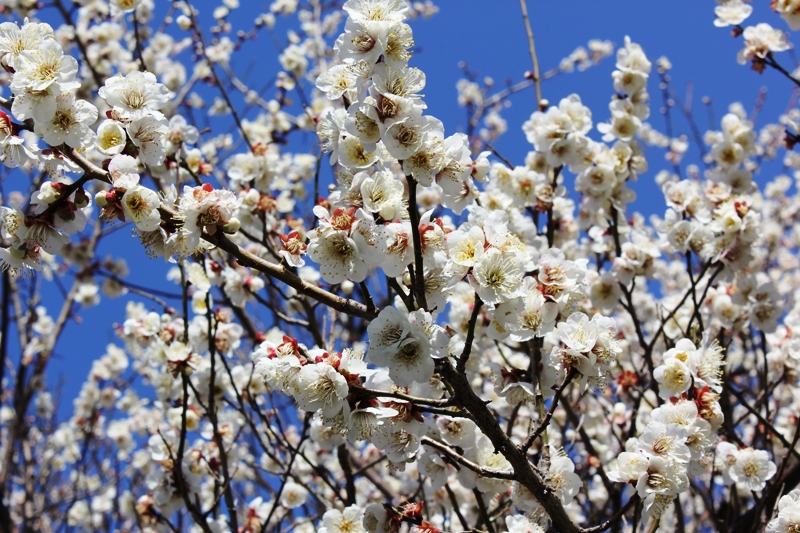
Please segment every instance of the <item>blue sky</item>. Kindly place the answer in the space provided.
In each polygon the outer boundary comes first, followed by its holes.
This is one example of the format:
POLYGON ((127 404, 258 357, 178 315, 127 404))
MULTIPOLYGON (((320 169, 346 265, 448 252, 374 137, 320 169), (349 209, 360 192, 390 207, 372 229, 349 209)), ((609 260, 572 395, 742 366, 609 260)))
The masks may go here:
MULTIPOLYGON (((635 0, 590 1, 586 0, 527 0, 542 72, 557 66, 561 59, 591 39, 611 40, 619 46, 627 35, 640 44, 652 61, 666 55, 672 63, 672 87, 684 101, 688 82, 694 85, 693 108, 702 133, 709 128, 707 112, 700 100, 705 96, 711 97, 717 127, 731 102, 739 101, 750 111, 763 85, 772 87, 756 128, 775 120, 786 108, 793 91, 790 83, 772 70, 760 75, 736 63, 736 55, 743 41, 731 37, 729 29, 714 27, 713 1, 681 0, 662 2, 635 0)), ((426 101, 429 113, 443 120, 447 134, 463 130, 466 114, 456 101, 456 84, 462 73, 458 62, 467 61, 471 69, 493 78, 499 90, 506 81, 519 82, 525 71, 532 68, 518 0, 439 0, 440 13, 431 19, 411 21, 418 51, 410 63, 427 73, 426 101)), ((82 323, 71 322, 65 331, 50 367, 50 384, 64 379, 64 408, 67 413, 92 363, 109 342, 118 342, 111 323, 124 321, 124 302, 138 297, 130 295, 113 301, 104 298, 99 307, 77 310, 82 323)), ((611 77, 615 59, 610 58, 587 71, 561 75, 543 84, 543 94, 552 104, 572 93, 578 93, 592 112, 595 125, 608 118, 608 105, 613 91, 611 77)), ((135 238, 124 228, 100 248, 101 255, 112 252, 127 259, 131 270, 130 282, 145 285, 161 282, 168 267, 160 260, 148 260, 135 238)), ((520 127, 535 108, 535 91, 529 90, 511 97, 512 106, 503 113, 510 131, 494 146, 513 163, 521 164, 530 148, 520 127)), ((233 67, 241 75, 251 63, 256 67, 248 79, 252 87, 260 87, 277 72, 275 46, 264 32, 257 40, 246 44, 233 67)), ((635 187, 639 198, 634 207, 646 214, 663 213, 663 201, 652 180, 658 170, 669 167, 663 160, 663 152, 649 152, 650 170, 635 187)), ((249 31, 256 13, 269 7, 267 2, 241 0, 242 7, 232 15, 232 22, 249 31)), ((659 111, 662 104, 656 73, 651 76, 649 89, 653 103, 650 122, 662 132, 664 123, 659 111)), ((776 27, 788 28, 762 1, 747 23, 766 21, 776 27)), ((673 115, 676 133, 689 133, 688 125, 677 108, 673 115)), ((202 11, 205 22, 218 3, 197 1, 192 3, 202 11)), ((51 315, 57 314, 60 296, 45 295, 51 315)), ((782 52, 777 59, 793 71, 792 56, 782 52)), ((701 163, 694 147, 683 163, 701 163)), ((228 129, 229 119, 213 119, 212 125, 228 129)), ((52 21, 53 11, 42 11, 42 20, 52 21)), ((285 23, 277 27, 278 36, 285 38, 285 23)), ((756 177, 762 185, 772 175, 756 177)), ((55 291, 53 284, 45 284, 45 291, 55 291)), ((275 89, 269 89, 263 97, 272 97, 275 89)), ((590 135, 599 138, 595 130, 590 135)))

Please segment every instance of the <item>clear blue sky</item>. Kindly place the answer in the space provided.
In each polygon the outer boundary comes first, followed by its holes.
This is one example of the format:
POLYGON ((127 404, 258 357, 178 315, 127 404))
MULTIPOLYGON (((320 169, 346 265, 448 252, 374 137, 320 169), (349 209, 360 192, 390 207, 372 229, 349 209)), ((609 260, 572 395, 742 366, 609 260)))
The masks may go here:
MULTIPOLYGON (((772 87, 756 127, 775 121, 790 100, 793 87, 772 70, 760 75, 736 63, 736 54, 742 45, 741 39, 732 39, 729 29, 714 28, 714 1, 682 0, 663 2, 636 0, 527 0, 542 71, 556 67, 562 58, 591 39, 606 39, 621 45, 626 34, 641 45, 652 62, 664 54, 673 63, 672 84, 683 100, 688 82, 694 83, 694 109, 702 132, 709 128, 707 113, 700 101, 703 96, 711 97, 717 124, 731 102, 740 101, 750 111, 763 85, 772 87)), ((499 89, 506 81, 520 81, 524 72, 532 68, 518 0, 439 0, 440 13, 430 20, 411 21, 418 50, 411 63, 427 74, 426 99, 429 113, 443 120, 447 134, 464 129, 465 111, 457 105, 455 84, 461 76, 460 61, 468 61, 470 68, 494 79, 499 89)), ((77 311, 83 323, 70 322, 50 369, 50 383, 65 379, 63 412, 71 410, 71 403, 94 360, 109 342, 117 342, 111 322, 123 322, 125 301, 138 298, 135 294, 113 301, 104 298, 100 306, 77 311)), ((612 90, 611 73, 614 69, 613 57, 587 71, 562 75, 543 84, 543 95, 553 103, 575 91, 592 110, 594 124, 606 120, 612 90)), ((137 241, 124 229, 101 248, 101 255, 113 251, 127 259, 132 272, 128 281, 146 285, 162 279, 167 267, 161 260, 148 261, 137 241)), ((530 90, 512 97, 512 106, 504 114, 510 129, 495 147, 513 162, 520 165, 530 148, 520 127, 534 109, 534 91, 530 90)), ((250 63, 256 66, 249 79, 253 87, 260 87, 277 69, 275 46, 266 34, 261 34, 257 41, 246 44, 233 67, 241 75, 250 63)), ((640 198, 634 206, 646 214, 663 211, 663 202, 652 181, 658 170, 668 167, 661 151, 649 154, 650 170, 635 187, 640 198)), ((239 23, 248 31, 257 12, 267 9, 268 3, 255 0, 241 0, 242 7, 233 15, 234 31, 239 23)), ((663 120, 659 113, 662 101, 655 73, 650 80, 649 90, 653 104, 650 122, 663 132, 663 120)), ((747 23, 764 21, 787 30, 782 21, 761 1, 747 23)), ((194 2, 208 22, 209 13, 219 2, 194 2)), ((677 108, 674 114, 676 133, 690 133, 677 108)), ((778 59, 791 70, 795 67, 787 53, 781 53, 778 59)), ((700 163, 695 148, 683 163, 700 163)), ((226 119, 213 119, 212 124, 227 128, 226 119)), ((51 22, 54 12, 42 11, 42 19, 51 22)), ((285 24, 278 24, 278 35, 284 37, 285 24)), ((59 308, 50 303, 50 314, 56 314, 59 308)), ((756 177, 760 184, 773 175, 756 177)), ((45 284, 46 290, 54 290, 53 284, 45 284)), ((273 90, 262 96, 271 98, 273 90)), ((599 138, 595 130, 590 135, 599 138)))

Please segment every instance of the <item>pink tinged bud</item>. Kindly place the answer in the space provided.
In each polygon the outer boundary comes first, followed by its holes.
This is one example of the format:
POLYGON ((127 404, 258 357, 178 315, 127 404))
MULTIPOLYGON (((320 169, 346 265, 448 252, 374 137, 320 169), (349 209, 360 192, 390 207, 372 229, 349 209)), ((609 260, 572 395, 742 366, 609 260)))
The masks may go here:
POLYGON ((107 192, 105 191, 99 191, 95 196, 95 204, 102 208, 107 206, 109 202, 108 203, 107 196, 107 192))
POLYGON ((81 209, 89 205, 89 198, 86 192, 83 188, 79 188, 75 194, 74 201, 77 208, 81 209))
POLYGON ((67 201, 60 205, 59 205, 56 211, 57 215, 63 220, 68 222, 74 220, 75 216, 76 207, 74 203, 70 201, 67 201))
POLYGON ((0 111, 0 131, 4 136, 8 136, 13 134, 13 124, 9 115, 2 111, 0 111))
POLYGON ((53 203, 62 196, 65 187, 63 184, 55 182, 45 182, 41 187, 38 196, 39 200, 49 204, 53 203))
POLYGON ((213 172, 213 166, 206 162, 202 162, 204 163, 201 163, 198 170, 200 174, 206 176, 210 176, 213 172))

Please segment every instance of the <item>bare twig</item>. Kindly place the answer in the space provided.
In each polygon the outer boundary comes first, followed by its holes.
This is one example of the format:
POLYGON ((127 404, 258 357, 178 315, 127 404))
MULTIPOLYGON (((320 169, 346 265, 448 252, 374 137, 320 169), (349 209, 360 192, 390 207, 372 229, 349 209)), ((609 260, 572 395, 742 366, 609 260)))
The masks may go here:
POLYGON ((533 79, 535 86, 537 102, 537 106, 541 108, 543 96, 542 98, 541 84, 538 60, 535 47, 534 37, 527 9, 526 0, 520 0, 520 6, 528 40, 529 52, 531 56, 533 67, 533 79))

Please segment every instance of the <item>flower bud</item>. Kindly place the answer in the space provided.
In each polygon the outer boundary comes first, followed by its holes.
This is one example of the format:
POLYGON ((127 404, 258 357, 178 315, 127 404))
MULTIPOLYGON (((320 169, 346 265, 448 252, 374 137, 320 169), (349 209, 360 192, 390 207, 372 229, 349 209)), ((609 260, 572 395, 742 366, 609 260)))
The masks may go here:
MULTIPOLYGON (((14 126, 10 116, 4 112, 0 110, 0 133, 7 137, 14 134, 14 126)), ((5 58, 5 54, 3 57, 5 58)))
POLYGON ((548 100, 543 98, 539 101, 538 105, 540 112, 544 112, 548 109, 549 105, 549 101, 548 100))
POLYGON ((230 219, 228 223, 223 226, 222 228, 225 233, 232 234, 236 233, 241 227, 241 222, 235 217, 230 219))
POLYGON ((395 206, 387 203, 382 206, 380 210, 380 216, 385 220, 393 220, 395 216, 396 212, 395 206))
POLYGON ((354 288, 354 284, 352 281, 345 279, 341 284, 340 286, 341 290, 344 295, 349 296, 351 295, 354 288))
POLYGON ((185 15, 180 15, 176 20, 177 23, 180 28, 185 31, 191 28, 192 24, 191 19, 185 15))
POLYGON ((38 194, 39 199, 45 203, 50 204, 56 201, 61 195, 61 187, 59 187, 60 184, 52 182, 46 182, 42 184, 42 185, 38 194))
POLYGON ((75 218, 76 205, 71 201, 67 201, 58 206, 56 210, 56 214, 63 220, 67 222, 72 222, 75 218))
POLYGON ((81 209, 89 205, 90 201, 88 196, 83 188, 79 188, 75 193, 74 202, 77 208, 81 209))
POLYGON ((95 204, 98 206, 102 208, 107 206, 108 205, 108 201, 106 195, 106 191, 99 191, 95 196, 95 204))

